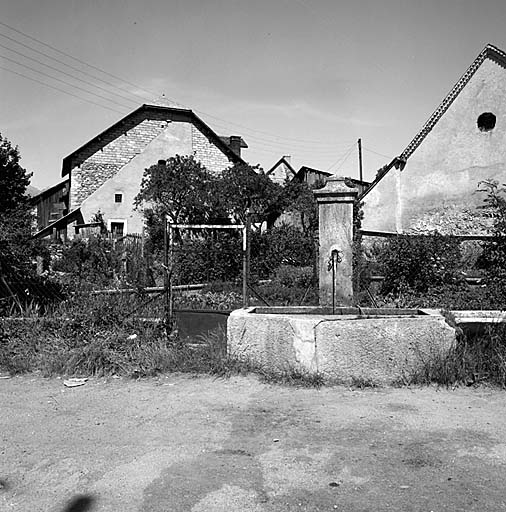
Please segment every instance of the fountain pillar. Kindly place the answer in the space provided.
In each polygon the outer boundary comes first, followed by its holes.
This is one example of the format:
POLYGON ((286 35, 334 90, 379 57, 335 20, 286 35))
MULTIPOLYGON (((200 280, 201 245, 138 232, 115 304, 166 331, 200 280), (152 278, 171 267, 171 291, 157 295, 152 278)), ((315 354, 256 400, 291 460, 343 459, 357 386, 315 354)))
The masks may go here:
POLYGON ((318 258, 319 276, 319 298, 321 306, 329 306, 350 305, 353 300, 352 271, 353 245, 353 206, 359 191, 352 184, 348 185, 344 177, 332 177, 327 180, 325 187, 314 191, 315 197, 318 204, 319 222, 319 254, 318 258))

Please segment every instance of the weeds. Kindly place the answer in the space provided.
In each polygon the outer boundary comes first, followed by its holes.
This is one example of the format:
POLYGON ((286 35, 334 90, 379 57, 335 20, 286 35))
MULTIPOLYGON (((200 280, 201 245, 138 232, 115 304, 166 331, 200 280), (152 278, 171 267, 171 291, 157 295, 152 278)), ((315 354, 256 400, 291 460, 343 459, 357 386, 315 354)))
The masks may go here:
MULTIPOLYGON (((147 319, 135 318, 126 314, 135 303, 136 298, 112 297, 84 295, 63 303, 50 314, 41 315, 36 308, 28 308, 23 318, 0 319, 0 370, 14 374, 38 371, 43 375, 101 376, 118 375, 130 377, 144 377, 171 372, 206 374, 221 377, 254 373, 264 382, 317 388, 328 382, 320 373, 313 374, 297 368, 287 368, 282 371, 274 371, 256 363, 227 354, 226 333, 221 328, 196 337, 190 342, 183 342, 175 332, 168 337, 161 323, 147 319)), ((466 336, 461 332, 455 345, 448 351, 429 354, 423 358, 422 368, 415 374, 403 379, 398 385, 437 383, 446 386, 488 383, 506 388, 506 325, 489 326, 485 331, 466 336)), ((355 381, 353 387, 371 386, 367 381, 355 381)))
POLYGON ((433 383, 447 387, 451 386, 462 385, 470 386, 485 383, 506 388, 506 326, 499 324, 485 327, 484 331, 465 334, 460 331, 456 344, 447 352, 439 352, 428 357, 422 368, 407 381, 400 384, 420 384, 427 385, 433 383))

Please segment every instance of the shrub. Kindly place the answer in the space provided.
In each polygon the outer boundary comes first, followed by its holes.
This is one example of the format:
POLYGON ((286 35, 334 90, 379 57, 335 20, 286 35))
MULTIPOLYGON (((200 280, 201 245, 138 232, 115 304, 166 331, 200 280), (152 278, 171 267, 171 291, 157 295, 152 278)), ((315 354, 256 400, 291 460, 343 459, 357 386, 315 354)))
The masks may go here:
POLYGON ((272 276, 281 265, 289 265, 293 267, 299 267, 310 266, 314 263, 315 253, 314 241, 312 236, 295 227, 287 225, 283 225, 268 230, 262 233, 255 233, 252 238, 251 245, 251 273, 259 277, 264 278, 272 276))
POLYGON ((314 275, 314 271, 313 267, 297 267, 289 265, 280 265, 275 272, 273 283, 281 285, 280 286, 305 288, 312 283, 314 275))
POLYGON ((397 294, 410 290, 420 293, 424 293, 433 288, 462 282, 464 276, 459 272, 460 250, 458 241, 454 238, 437 234, 426 236, 401 236, 391 239, 386 243, 380 256, 380 264, 385 278, 381 290, 384 295, 391 293, 397 294))
POLYGON ((203 283, 215 281, 230 281, 238 278, 242 271, 242 242, 240 233, 209 232, 205 231, 196 238, 184 237, 174 246, 174 283, 179 284, 188 284, 203 283))
POLYGON ((242 307, 243 301, 242 292, 236 291, 210 291, 205 289, 198 293, 194 293, 182 295, 175 298, 175 305, 180 308, 195 309, 208 309, 223 310, 236 309, 242 307))
MULTIPOLYGON (((183 284, 240 281, 242 274, 242 237, 240 233, 208 232, 204 231, 196 237, 183 236, 174 244, 174 283, 183 284)), ((313 238, 294 227, 285 225, 280 227, 276 227, 261 233, 252 230, 251 239, 250 283, 259 278, 263 279, 273 277, 281 266, 289 268, 306 267, 313 264, 315 256, 313 238)), ((302 274, 306 275, 308 270, 303 270, 298 279, 307 280, 302 274)), ((287 278, 287 270, 280 270, 283 275, 287 278)))

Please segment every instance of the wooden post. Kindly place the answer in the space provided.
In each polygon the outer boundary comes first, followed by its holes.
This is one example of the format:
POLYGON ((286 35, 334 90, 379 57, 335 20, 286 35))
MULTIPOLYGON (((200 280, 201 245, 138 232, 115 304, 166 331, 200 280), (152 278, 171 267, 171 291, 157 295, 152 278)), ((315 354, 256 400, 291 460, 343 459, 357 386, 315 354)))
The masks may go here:
POLYGON ((164 298, 165 298, 164 305, 164 317, 166 332, 168 336, 171 331, 170 302, 170 298, 169 296, 170 290, 169 259, 169 249, 168 230, 172 231, 170 227, 167 222, 167 215, 164 213, 163 220, 164 260, 164 291, 165 289, 164 298))
POLYGON ((250 266, 250 213, 247 209, 245 223, 243 229, 243 307, 246 308, 249 306, 248 291, 248 285, 250 266))
POLYGON ((174 323, 174 317, 173 306, 174 302, 173 289, 173 272, 174 268, 173 247, 173 227, 169 222, 168 227, 168 248, 169 252, 168 265, 168 316, 169 328, 172 330, 174 323))

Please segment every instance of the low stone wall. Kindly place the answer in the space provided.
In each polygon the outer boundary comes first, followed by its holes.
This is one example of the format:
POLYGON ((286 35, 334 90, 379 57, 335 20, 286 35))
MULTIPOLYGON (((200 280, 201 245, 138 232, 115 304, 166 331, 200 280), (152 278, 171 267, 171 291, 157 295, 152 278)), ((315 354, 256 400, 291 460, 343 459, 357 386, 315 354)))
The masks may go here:
POLYGON ((293 369, 301 370, 310 374, 320 374, 330 380, 349 384, 359 382, 377 385, 385 385, 407 381, 426 365, 448 351, 456 341, 456 332, 438 312, 430 311, 413 315, 346 315, 293 314, 280 312, 264 313, 269 308, 261 308, 261 313, 254 308, 232 311, 227 323, 228 345, 229 353, 243 359, 247 359, 275 373, 280 373, 293 369))

